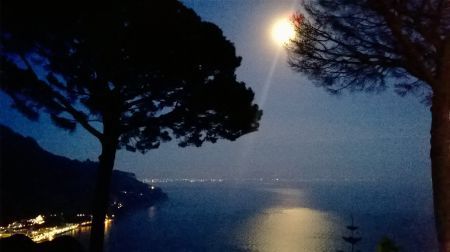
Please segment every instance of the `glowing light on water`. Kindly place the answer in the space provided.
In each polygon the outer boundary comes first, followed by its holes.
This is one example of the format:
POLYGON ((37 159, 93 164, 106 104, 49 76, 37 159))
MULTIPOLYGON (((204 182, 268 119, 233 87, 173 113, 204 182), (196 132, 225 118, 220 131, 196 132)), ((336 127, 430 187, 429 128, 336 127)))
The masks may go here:
POLYGON ((271 251, 300 252, 323 251, 333 251, 341 245, 340 237, 343 224, 340 218, 331 213, 304 207, 310 199, 308 194, 303 190, 296 188, 271 187, 262 190, 275 194, 273 205, 275 207, 269 207, 260 211, 246 221, 240 228, 236 229, 235 239, 239 240, 241 248, 253 251, 267 252, 271 251))
POLYGON ((75 229, 79 227, 79 224, 67 224, 61 227, 56 227, 46 228, 41 230, 33 231, 31 234, 31 239, 36 242, 40 242, 48 240, 50 241, 54 239, 56 235, 62 234, 75 229))
POLYGON ((325 251, 338 246, 337 235, 333 232, 341 227, 336 225, 336 221, 332 215, 312 209, 306 208, 273 208, 265 211, 257 215, 247 223, 242 233, 247 234, 242 241, 244 247, 250 247, 262 252, 268 251, 302 252, 321 251, 325 251))

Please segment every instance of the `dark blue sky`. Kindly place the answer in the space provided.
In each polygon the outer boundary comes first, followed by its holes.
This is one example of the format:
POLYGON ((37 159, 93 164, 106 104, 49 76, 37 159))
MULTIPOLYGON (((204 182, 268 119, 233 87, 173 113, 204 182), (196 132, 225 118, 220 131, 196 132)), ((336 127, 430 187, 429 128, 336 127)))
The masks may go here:
MULTIPOLYGON (((193 8, 203 19, 217 24, 235 45, 238 53, 244 59, 236 75, 245 82, 255 90, 258 104, 265 110, 259 131, 243 137, 234 142, 222 141, 215 144, 207 144, 200 148, 190 147, 182 149, 174 143, 169 143, 144 155, 120 151, 116 161, 116 168, 133 172, 141 178, 221 177, 226 178, 275 178, 402 181, 418 183, 430 183, 429 141, 430 113, 428 107, 420 103, 420 99, 412 96, 401 98, 390 89, 380 94, 355 93, 332 97, 312 84, 302 75, 294 72, 287 66, 285 53, 270 37, 270 26, 279 18, 292 12, 292 7, 297 6, 293 1, 273 0, 184 0, 185 5, 193 8)), ((25 135, 34 137, 43 147, 52 152, 72 158, 96 160, 100 150, 99 144, 80 127, 75 133, 68 133, 53 126, 44 115, 38 123, 28 121, 9 107, 9 98, 0 94, 0 122, 25 135)))

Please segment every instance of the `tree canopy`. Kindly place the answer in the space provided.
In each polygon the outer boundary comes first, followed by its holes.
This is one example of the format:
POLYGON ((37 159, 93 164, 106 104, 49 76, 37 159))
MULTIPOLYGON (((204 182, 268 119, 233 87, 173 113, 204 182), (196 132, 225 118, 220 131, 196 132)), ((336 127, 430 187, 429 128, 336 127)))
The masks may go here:
POLYGON ((448 1, 442 0, 406 0, 386 1, 364 0, 360 1, 350 0, 319 0, 315 1, 307 1, 304 6, 304 14, 294 17, 298 36, 294 39, 289 47, 290 56, 289 63, 297 71, 305 73, 319 85, 332 93, 336 93, 344 89, 355 91, 380 91, 392 85, 398 93, 403 95, 411 91, 419 95, 430 96, 431 87, 436 85, 438 75, 442 68, 442 57, 450 32, 450 15, 448 9, 448 1))
POLYGON ((242 135, 257 130, 261 112, 252 102, 255 94, 241 82, 237 81, 234 72, 241 62, 241 58, 236 56, 233 44, 224 37, 220 29, 212 23, 204 22, 191 10, 176 1, 75 1, 65 2, 49 0, 34 2, 19 1, 3 1, 1 18, 2 28, 1 56, 2 64, 1 77, 2 89, 13 98, 15 107, 30 118, 37 119, 40 110, 46 110, 58 126, 72 130, 79 124, 85 128, 93 135, 101 139, 103 133, 95 126, 95 122, 103 123, 107 114, 117 114, 119 118, 120 146, 133 150, 143 151, 158 147, 161 142, 177 137, 181 146, 192 145, 200 146, 205 141, 215 142, 219 137, 233 140, 242 135))

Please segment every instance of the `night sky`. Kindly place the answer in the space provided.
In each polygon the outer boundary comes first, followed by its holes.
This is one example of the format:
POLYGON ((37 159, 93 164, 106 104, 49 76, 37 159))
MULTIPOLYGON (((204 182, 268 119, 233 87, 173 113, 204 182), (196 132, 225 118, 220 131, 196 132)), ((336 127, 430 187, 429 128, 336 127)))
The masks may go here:
MULTIPOLYGON (((237 72, 238 79, 244 81, 255 91, 257 102, 264 112, 259 131, 243 137, 234 142, 224 140, 214 144, 206 144, 200 148, 193 147, 179 148, 174 141, 163 145, 158 149, 144 154, 119 151, 115 168, 133 172, 140 178, 279 178, 299 179, 404 181, 423 184, 430 182, 429 140, 430 116, 429 107, 421 103, 419 98, 412 96, 401 98, 390 89, 382 93, 345 93, 339 96, 331 96, 322 89, 316 87, 302 75, 291 70, 287 64, 285 51, 270 38, 270 27, 278 18, 289 15, 298 6, 293 1, 271 0, 184 0, 185 4, 193 9, 205 20, 217 24, 223 31, 226 37, 235 44, 238 54, 244 58, 237 72)), ((46 116, 42 116, 39 122, 30 122, 11 108, 9 97, 0 94, 0 123, 5 124, 22 134, 33 137, 48 151, 71 158, 83 160, 87 159, 96 160, 100 152, 100 144, 80 127, 72 134, 54 127, 46 116)))

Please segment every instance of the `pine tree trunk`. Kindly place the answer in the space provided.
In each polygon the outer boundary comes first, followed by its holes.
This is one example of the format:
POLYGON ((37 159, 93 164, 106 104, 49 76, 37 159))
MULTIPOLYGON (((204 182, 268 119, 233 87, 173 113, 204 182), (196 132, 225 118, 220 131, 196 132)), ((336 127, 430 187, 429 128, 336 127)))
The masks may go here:
POLYGON ((438 237, 441 252, 450 252, 450 51, 448 51, 444 60, 440 78, 439 85, 433 88, 432 108, 431 143, 431 151, 430 155, 432 164, 432 173, 434 201, 434 207, 438 237))
POLYGON ((90 240, 90 252, 102 252, 104 244, 104 223, 109 201, 109 192, 112 173, 114 165, 117 143, 117 141, 109 139, 102 142, 102 152, 99 158, 99 164, 93 206, 93 216, 90 240))

